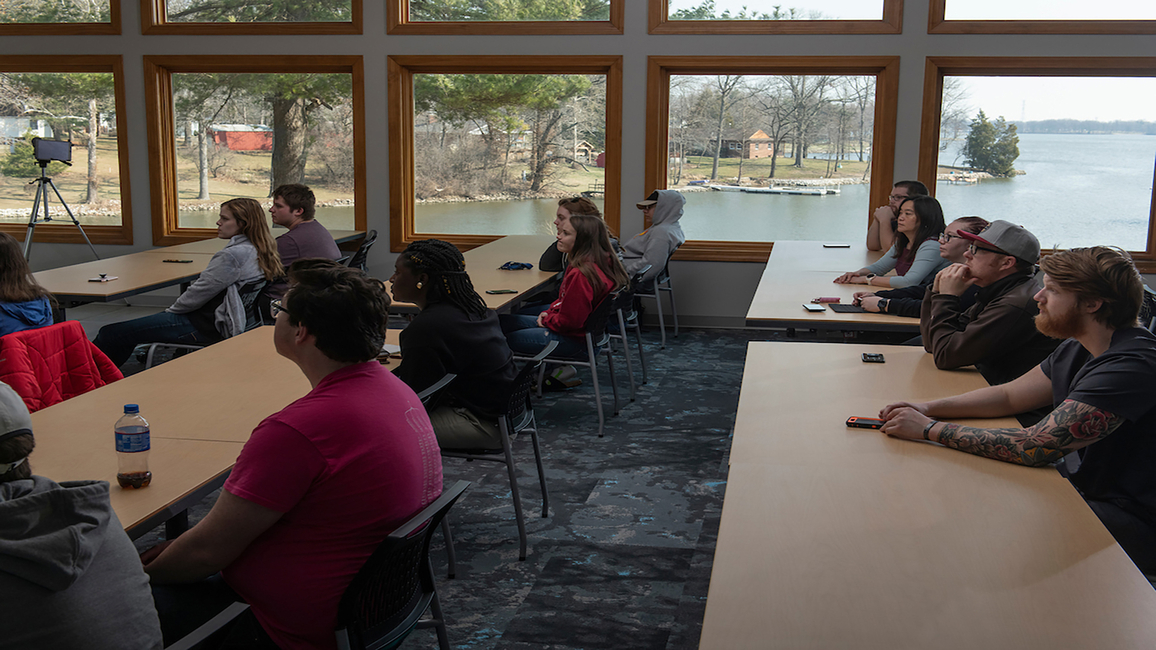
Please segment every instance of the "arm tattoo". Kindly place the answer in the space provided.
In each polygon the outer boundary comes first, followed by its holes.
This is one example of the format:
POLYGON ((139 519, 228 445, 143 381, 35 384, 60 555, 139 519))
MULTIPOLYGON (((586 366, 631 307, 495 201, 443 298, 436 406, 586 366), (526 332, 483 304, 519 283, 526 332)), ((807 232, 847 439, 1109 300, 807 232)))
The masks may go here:
POLYGON ((1044 419, 1032 427, 988 429, 945 423, 938 434, 938 442, 946 446, 970 453, 1007 462, 1035 466, 1054 463, 1071 451, 1084 447, 1112 433, 1124 422, 1123 418, 1093 406, 1071 400, 1066 400, 1044 419))

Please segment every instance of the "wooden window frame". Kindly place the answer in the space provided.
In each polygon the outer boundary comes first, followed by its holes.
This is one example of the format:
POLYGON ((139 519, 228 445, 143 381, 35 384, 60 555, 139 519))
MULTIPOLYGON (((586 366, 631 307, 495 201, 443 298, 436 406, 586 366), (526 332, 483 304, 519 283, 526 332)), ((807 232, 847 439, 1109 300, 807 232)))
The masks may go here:
POLYGON ((386 33, 393 35, 623 35, 625 0, 610 0, 609 21, 513 21, 460 22, 409 21, 409 0, 386 0, 386 33))
POLYGON ((947 0, 930 0, 928 33, 935 34, 1151 34, 1156 33, 1156 20, 946 20, 945 15, 947 0))
POLYGON ((606 76, 606 124, 604 218, 612 234, 618 235, 620 220, 622 126, 622 56, 524 56, 406 55, 388 57, 388 91, 390 214, 390 243, 392 252, 402 252, 409 243, 419 239, 434 238, 446 240, 465 250, 499 239, 503 235, 485 235, 417 233, 415 229, 415 163, 413 74, 574 74, 606 76))
MULTIPOLYGON (((850 56, 684 57, 650 56, 648 60, 644 188, 640 188, 640 197, 653 190, 666 188, 669 132, 670 80, 671 75, 714 75, 723 74, 768 75, 831 74, 846 75, 872 75, 876 77, 876 88, 869 202, 865 207, 866 223, 870 221, 870 206, 886 204, 892 185, 898 108, 899 56, 850 56)), ((745 262, 766 262, 774 242, 751 242, 689 240, 675 253, 676 260, 745 262)))
POLYGON ((121 25, 120 0, 109 0, 110 21, 106 23, 4 23, 0 24, 0 35, 121 35, 121 25))
POLYGON ((366 161, 363 60, 361 56, 287 56, 177 55, 173 56, 144 56, 146 110, 150 167, 150 187, 152 214, 152 237, 154 246, 166 246, 216 237, 215 230, 208 228, 180 228, 177 222, 178 214, 174 112, 171 75, 177 73, 316 73, 350 74, 352 78, 354 199, 355 230, 365 230, 367 226, 366 161))
MULTIPOLYGON (((936 190, 941 103, 944 76, 1022 76, 1045 77, 1156 77, 1156 57, 927 57, 926 61, 919 149, 918 178, 927 185, 933 196, 936 190)), ((1130 252, 1138 268, 1145 273, 1156 273, 1156 193, 1154 191, 1150 208, 1147 244, 1147 250, 1130 252)))
MULTIPOLYGON (((83 224, 84 231, 93 244, 120 245, 132 245, 133 234, 129 161, 123 57, 119 55, 45 55, 1 55, 0 60, 0 71, 20 73, 113 73, 117 136, 118 162, 121 207, 121 224, 117 226, 83 224)), ((33 241, 48 243, 83 243, 84 239, 73 224, 37 224, 33 241)), ((27 231, 27 223, 0 223, 0 230, 22 241, 27 231)), ((31 213, 31 201, 27 212, 31 213)))
POLYGON ((196 35, 359 35, 363 33, 363 0, 351 0, 351 20, 346 22, 261 22, 239 23, 209 22, 167 22, 165 0, 140 0, 141 30, 144 35, 166 35, 173 34, 196 35))
POLYGON ((753 20, 669 20, 669 0, 649 0, 648 28, 650 34, 867 34, 902 34, 903 0, 883 0, 883 17, 879 20, 791 20, 775 21, 753 20))

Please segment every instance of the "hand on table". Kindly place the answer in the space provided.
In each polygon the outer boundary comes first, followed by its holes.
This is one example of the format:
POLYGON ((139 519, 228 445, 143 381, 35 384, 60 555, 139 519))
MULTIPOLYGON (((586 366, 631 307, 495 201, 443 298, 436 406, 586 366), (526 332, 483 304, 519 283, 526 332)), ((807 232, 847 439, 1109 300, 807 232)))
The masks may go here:
POLYGON ((847 272, 835 278, 833 282, 841 284, 851 283, 852 278, 856 277, 857 272, 847 272))
POLYGON ((926 414, 927 408, 925 404, 916 404, 905 402, 899 402, 888 405, 881 410, 879 418, 886 421, 881 431, 890 436, 903 439, 918 440, 923 439, 923 430, 931 420, 926 414))
POLYGON ((868 292, 861 292, 867 294, 860 298, 856 299, 855 303, 862 307, 866 311, 876 313, 881 312, 880 303, 883 299, 868 292))
POLYGON ((977 279, 972 276, 970 269, 966 264, 955 263, 940 271, 933 282, 933 291, 949 295, 960 296, 967 288, 976 283, 977 279))

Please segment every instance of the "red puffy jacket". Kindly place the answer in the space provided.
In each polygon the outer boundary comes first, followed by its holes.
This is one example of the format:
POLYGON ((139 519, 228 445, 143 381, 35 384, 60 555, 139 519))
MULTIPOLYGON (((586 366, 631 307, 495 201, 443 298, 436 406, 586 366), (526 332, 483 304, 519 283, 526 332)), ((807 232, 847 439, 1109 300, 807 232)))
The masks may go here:
POLYGON ((0 380, 11 386, 23 399, 30 413, 120 379, 124 376, 104 354, 89 341, 78 321, 66 321, 47 327, 22 331, 0 336, 0 380))

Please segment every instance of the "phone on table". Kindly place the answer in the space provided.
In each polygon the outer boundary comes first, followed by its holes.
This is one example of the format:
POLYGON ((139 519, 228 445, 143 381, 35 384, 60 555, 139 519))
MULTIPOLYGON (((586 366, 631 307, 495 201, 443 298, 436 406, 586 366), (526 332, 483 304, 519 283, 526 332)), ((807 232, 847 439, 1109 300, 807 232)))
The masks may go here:
POLYGON ((884 363, 885 361, 884 355, 880 353, 868 353, 864 352, 866 353, 862 353, 862 361, 868 363, 884 363))
POLYGON ((846 427, 872 429, 881 429, 885 422, 882 419, 853 416, 847 419, 846 423, 846 427))
POLYGON ((825 305, 823 304, 819 304, 803 303, 803 307, 809 312, 822 312, 826 310, 825 305))
POLYGON ((830 242, 828 243, 824 243, 823 246, 825 248, 850 248, 850 243, 830 242))
POLYGON ((164 259, 163 262, 166 263, 191 263, 194 261, 191 259, 164 259))
POLYGON ((490 295, 509 294, 517 294, 519 291, 512 289, 494 289, 490 290, 486 290, 485 293, 490 295))

